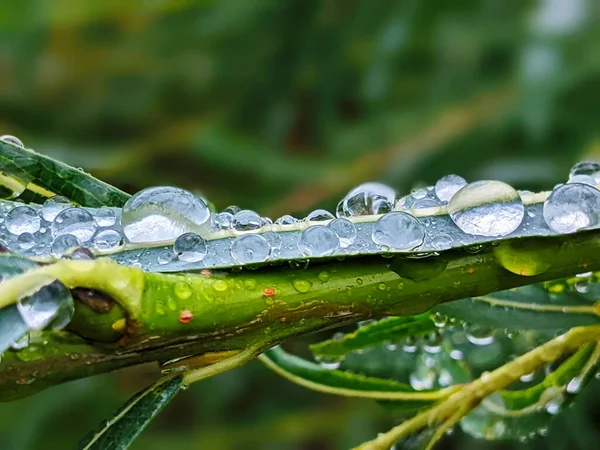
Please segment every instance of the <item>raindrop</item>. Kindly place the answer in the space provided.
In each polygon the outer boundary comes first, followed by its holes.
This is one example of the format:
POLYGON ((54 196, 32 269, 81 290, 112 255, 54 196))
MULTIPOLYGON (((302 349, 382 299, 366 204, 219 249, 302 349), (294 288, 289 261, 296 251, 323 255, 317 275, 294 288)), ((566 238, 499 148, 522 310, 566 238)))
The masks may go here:
POLYGON ((11 349, 17 351, 25 349, 29 344, 30 342, 30 333, 27 332, 18 339, 11 345, 11 349))
POLYGON ((96 259, 94 253, 89 249, 85 247, 76 247, 71 250, 67 252, 69 258, 73 260, 92 260, 96 259))
POLYGON ((579 393, 582 387, 583 383, 583 379, 579 377, 574 377, 568 383, 566 388, 566 392, 570 394, 575 394, 579 393))
POLYGON ((598 183, 596 181, 593 177, 586 175, 575 175, 569 179, 567 183, 570 184, 576 183, 585 184, 589 185, 594 186, 598 183))
POLYGON ((322 209, 318 209, 313 211, 306 217, 305 221, 309 222, 312 221, 324 221, 331 220, 335 218, 333 214, 332 214, 326 210, 322 209))
POLYGON ((14 235, 19 235, 23 233, 36 233, 40 228, 41 221, 36 211, 32 208, 28 206, 18 206, 10 211, 7 215, 4 222, 7 230, 14 235))
POLYGON ((154 187, 140 191, 130 198, 124 206, 122 212, 121 220, 126 238, 131 242, 157 242, 175 239, 185 232, 200 232, 206 230, 210 224, 210 211, 206 203, 189 192, 178 188, 170 187, 154 187))
POLYGON ((334 370, 339 369, 343 360, 342 358, 338 359, 331 358, 317 357, 315 359, 319 364, 322 367, 328 370, 334 370))
POLYGON ((600 163, 593 161, 583 161, 574 165, 569 174, 569 180, 571 181, 577 177, 582 176, 588 176, 595 180, 596 185, 600 180, 600 163))
POLYGON ((363 215, 384 214, 393 210, 393 205, 395 204, 396 194, 393 188, 380 183, 372 182, 362 184, 350 191, 341 203, 336 212, 338 217, 363 215))
POLYGON ((448 322, 448 317, 445 315, 438 312, 437 312, 433 315, 432 320, 435 326, 439 328, 442 328, 446 326, 448 322))
POLYGON ((543 209, 543 214, 546 224, 554 231, 558 233, 571 233, 580 229, 598 225, 599 220, 600 202, 600 191, 593 187, 585 184, 574 183, 557 186, 553 191, 544 204, 543 209))
POLYGON ((94 216, 97 224, 101 227, 106 227, 114 225, 116 222, 116 214, 114 210, 110 208, 106 207, 102 207, 95 212, 94 216))
POLYGON ((412 353, 416 352, 417 348, 417 343, 416 339, 412 336, 409 336, 409 337, 405 339, 402 346, 402 350, 407 353, 412 353))
POLYGON ((22 319, 30 329, 34 329, 41 330, 51 323, 54 329, 60 329, 67 325, 73 315, 74 309, 73 299, 69 290, 61 282, 55 281, 44 287, 34 294, 18 302, 17 307, 22 319))
POLYGON ((72 207, 74 206, 71 201, 65 197, 61 196, 53 196, 44 202, 41 209, 41 215, 43 219, 49 222, 53 222, 58 214, 65 209, 72 207))
POLYGON ((233 228, 237 231, 248 231, 255 230, 261 228, 262 224, 262 219, 260 215, 253 211, 249 210, 241 210, 233 216, 232 224, 233 228))
POLYGON ((57 214, 51 225, 52 236, 58 236, 66 234, 70 234, 76 237, 82 242, 87 242, 93 237, 97 229, 97 225, 92 215, 87 210, 80 208, 67 208, 57 214))
POLYGON ((337 235, 339 239, 340 243, 340 247, 345 248, 352 244, 356 238, 357 232, 355 225, 347 219, 339 218, 331 221, 328 225, 337 235))
POLYGON ((0 137, 0 141, 11 144, 18 147, 23 148, 24 148, 24 145, 21 140, 16 137, 9 135, 3 135, 1 136, 0 137))
POLYGON ((442 233, 437 235, 432 238, 432 242, 431 243, 433 248, 437 250, 444 250, 449 249, 452 247, 453 241, 449 234, 442 233))
POLYGON ((423 343, 423 348, 426 352, 431 353, 438 353, 441 351, 442 337, 440 333, 436 331, 434 331, 425 336, 423 343))
POLYGON ((310 256, 327 256, 332 254, 339 246, 339 239, 335 231, 328 227, 320 225, 312 226, 303 231, 298 241, 297 247, 303 255, 310 256))
POLYGON ((51 245, 51 252, 57 257, 61 257, 71 248, 80 247, 81 243, 79 239, 75 236, 70 234, 65 234, 56 237, 51 245))
POLYGON ((460 189, 452 198, 448 205, 448 213, 456 225, 464 232, 469 234, 492 237, 505 236, 516 230, 522 222, 525 213, 523 203, 517 191, 507 184, 499 181, 479 181, 467 185, 460 189))
POLYGON ((20 248, 24 250, 28 250, 34 247, 36 242, 35 243, 35 238, 33 234, 31 233, 26 232, 20 234, 17 241, 20 248))
POLYGON ((161 265, 165 265, 170 263, 173 259, 173 253, 170 251, 166 250, 159 253, 158 258, 158 263, 161 265))
POLYGON ((231 214, 232 216, 241 211, 241 208, 235 205, 231 205, 226 208, 225 208, 223 212, 225 212, 231 214))
POLYGON ((441 201, 446 203, 450 201, 455 194, 463 187, 467 185, 467 183, 465 179, 457 175, 448 175, 439 179, 436 183, 434 188, 437 198, 441 201))
POLYGON ((231 245, 231 255, 238 263, 254 263, 266 261, 269 258, 271 249, 269 242, 262 236, 254 234, 248 234, 237 238, 231 245))
POLYGON ((275 223, 277 225, 290 225, 298 222, 298 219, 297 219, 290 215, 284 215, 276 220, 275 223))
POLYGON ((407 213, 403 212, 393 212, 383 216, 373 225, 372 236, 373 241, 379 245, 398 250, 411 250, 417 247, 423 243, 425 232, 424 227, 419 220, 407 213))
POLYGON ((173 249, 179 260, 186 262, 197 262, 202 260, 207 255, 207 245, 205 239, 194 233, 185 233, 177 238, 173 246, 173 249))
POLYGON ((301 293, 306 293, 310 291, 313 285, 313 284, 310 280, 302 279, 296 279, 292 281, 292 284, 296 291, 300 292, 301 293))
POLYGON ((465 324, 465 334, 468 341, 475 345, 482 346, 491 345, 494 341, 493 330, 487 327, 473 324, 465 324))
POLYGON ((213 216, 213 225, 214 229, 219 230, 228 230, 232 228, 233 217, 234 217, 232 213, 226 212, 222 212, 213 216))
POLYGON ((114 230, 103 230, 96 234, 93 240, 93 246, 99 250, 103 251, 115 249, 119 247, 123 244, 123 240, 121 234, 114 230))

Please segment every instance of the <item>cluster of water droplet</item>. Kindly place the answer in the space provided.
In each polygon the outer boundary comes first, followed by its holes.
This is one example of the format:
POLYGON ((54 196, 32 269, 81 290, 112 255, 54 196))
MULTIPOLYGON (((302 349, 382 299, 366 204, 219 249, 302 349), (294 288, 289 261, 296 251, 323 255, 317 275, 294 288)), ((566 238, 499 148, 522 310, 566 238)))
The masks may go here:
MULTIPOLYGON (((223 267, 276 261, 387 252, 399 252, 422 257, 455 247, 474 247, 507 235, 524 236, 569 233, 579 229, 597 226, 600 207, 600 193, 595 186, 600 177, 600 163, 584 162, 573 167, 567 184, 557 186, 543 204, 527 192, 518 192, 507 184, 497 181, 481 181, 470 183, 455 174, 442 177, 433 186, 417 189, 407 196, 398 199, 394 189, 381 183, 364 183, 351 190, 338 204, 335 215, 319 208, 300 220, 287 214, 273 221, 253 211, 231 206, 220 212, 211 212, 206 201, 184 190, 172 187, 154 187, 137 192, 122 208, 82 208, 72 204, 65 197, 53 197, 41 206, 0 201, 0 238, 11 250, 28 256, 51 255, 60 258, 69 248, 83 246, 111 256, 121 263, 139 266, 151 271, 182 270, 223 267)), ((2 137, 8 143, 23 146, 16 138, 2 137)))

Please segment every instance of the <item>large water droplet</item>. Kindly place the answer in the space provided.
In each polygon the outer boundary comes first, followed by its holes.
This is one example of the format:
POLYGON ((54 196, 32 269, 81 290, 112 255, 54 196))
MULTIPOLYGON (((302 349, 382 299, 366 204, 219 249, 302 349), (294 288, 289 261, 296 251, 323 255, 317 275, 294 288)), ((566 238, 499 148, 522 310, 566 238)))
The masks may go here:
POLYGON ((598 225, 600 210, 600 191, 593 187, 585 184, 574 183, 557 186, 553 191, 544 204, 543 209, 543 214, 546 224, 554 231, 558 233, 571 233, 581 229, 598 225))
POLYGON ((40 228, 41 221, 36 211, 32 208, 28 206, 18 206, 10 211, 6 216, 5 221, 6 228, 11 234, 19 235, 23 233, 36 233, 40 228))
POLYGON ((270 245, 266 239, 260 235, 248 234, 237 238, 231 245, 231 255, 238 263, 253 263, 266 261, 269 258, 271 249, 270 245))
POLYGON ((18 244, 20 248, 24 250, 28 250, 34 247, 36 242, 35 243, 35 238, 33 234, 29 233, 23 233, 19 235, 18 240, 18 244))
POLYGON ((448 212, 452 220, 463 232, 474 235, 493 237, 505 236, 515 231, 521 223, 525 214, 525 210, 521 198, 515 189, 505 183, 498 181, 479 181, 465 186, 454 195, 448 205, 448 212))
POLYGON ((120 247, 123 243, 123 239, 121 235, 117 231, 113 230, 103 230, 96 234, 93 240, 93 246, 101 251, 111 250, 120 247))
POLYGON ((422 244, 424 239, 425 233, 424 227, 416 218, 409 214, 404 212, 393 212, 383 216, 373 225, 372 236, 373 241, 378 245, 398 250, 411 250, 422 244))
POLYGON ((30 329, 42 329, 51 323, 55 329, 59 329, 65 326, 70 320, 74 311, 74 305, 72 297, 69 290, 60 282, 55 281, 45 286, 33 295, 19 301, 17 305, 21 317, 30 329))
POLYGON ((11 144, 18 147, 24 148, 24 145, 21 140, 14 136, 8 135, 4 135, 0 136, 0 141, 11 144))
POLYGON ((65 234, 56 237, 51 245, 51 252, 57 257, 61 257, 71 248, 80 247, 81 243, 79 239, 73 235, 69 234, 65 234))
POLYGON ((298 219, 297 219, 290 215, 284 215, 276 220, 275 223, 277 225, 290 225, 298 222, 298 219))
POLYGON ((51 225, 51 231, 53 236, 58 236, 66 234, 70 234, 76 237, 82 242, 87 242, 93 237, 97 229, 97 225, 92 215, 86 210, 82 208, 67 208, 57 214, 51 225))
POLYGON ((439 179, 436 183, 434 188, 436 196, 443 202, 449 202, 456 193, 463 187, 467 184, 465 179, 457 175, 448 175, 439 179))
POLYGON ((588 176, 594 179, 597 184, 600 180, 600 163, 593 161, 583 161, 574 165, 570 171, 569 176, 569 180, 573 180, 573 178, 580 176, 588 176))
POLYGON ((207 255, 207 245, 205 239, 194 233, 185 233, 177 238, 173 247, 174 252, 179 260, 187 262, 197 262, 202 260, 207 255))
POLYGON ((350 191, 342 201, 336 212, 338 217, 363 215, 384 214, 391 211, 395 202, 396 194, 393 188, 380 183, 372 182, 368 182, 360 185, 350 191))
POLYGON ((298 242, 298 248, 303 255, 310 256, 324 256, 331 255, 339 246, 339 239, 335 231, 328 227, 320 225, 312 226, 303 231, 298 242))
POLYGON ((237 231, 248 231, 255 230, 261 228, 262 224, 262 219, 260 215, 253 211, 249 210, 241 210, 233 216, 232 227, 237 231))
POLYGON ((325 221, 330 220, 335 218, 333 214, 332 215, 329 211, 322 209, 318 209, 313 211, 307 216, 305 220, 308 222, 309 221, 325 221))
POLYGON ((154 187, 140 191, 128 200, 122 211, 121 221, 125 235, 130 242, 156 242, 174 239, 186 232, 202 232, 210 226, 210 211, 206 203, 189 192, 178 188, 170 187, 154 187))
POLYGON ((54 196, 45 201, 41 209, 41 215, 43 219, 51 223, 61 211, 68 208, 73 206, 70 200, 65 197, 61 196, 54 196))
POLYGON ((339 239, 341 248, 345 248, 352 244, 355 240, 357 235, 357 231, 355 226, 352 222, 348 220, 343 218, 339 218, 332 221, 327 226, 332 229, 337 235, 339 239))

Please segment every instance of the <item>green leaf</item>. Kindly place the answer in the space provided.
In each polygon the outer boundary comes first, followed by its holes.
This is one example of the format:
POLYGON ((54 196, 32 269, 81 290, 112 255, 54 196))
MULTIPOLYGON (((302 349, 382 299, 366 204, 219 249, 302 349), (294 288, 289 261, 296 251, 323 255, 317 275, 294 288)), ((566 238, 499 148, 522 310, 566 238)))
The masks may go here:
POLYGON ((127 201, 130 195, 82 171, 28 149, 23 148, 4 142, 0 142, 0 184, 11 188, 16 195, 23 194, 19 191, 27 190, 23 193, 27 201, 59 195, 65 196, 79 205, 90 207, 97 207, 106 206, 121 207, 127 201))
POLYGON ((88 436, 77 447, 82 450, 93 449, 126 449, 146 427, 155 416, 170 402, 183 386, 183 376, 179 375, 174 377, 160 380, 156 383, 140 392, 133 397, 110 419, 104 423, 99 429, 88 436))
POLYGON ((570 404, 581 390, 593 377, 598 365, 598 359, 600 355, 598 344, 588 344, 580 349, 540 382, 530 388, 517 390, 502 390, 485 399, 482 404, 461 421, 461 426, 464 431, 475 437, 489 439, 527 439, 538 434, 543 435, 548 432, 548 427, 553 418, 570 404))
POLYGON ((429 313, 410 317, 392 317, 383 319, 378 321, 374 321, 363 327, 359 328, 353 333, 346 334, 339 339, 332 339, 311 345, 310 348, 315 357, 330 358, 339 358, 344 356, 353 351, 379 345, 387 341, 399 340, 407 337, 425 334, 436 329, 435 325, 431 319, 431 315, 429 313))
POLYGON ((481 297, 476 297, 443 304, 435 307, 433 311, 467 322, 497 328, 502 328, 512 330, 526 329, 533 330, 562 330, 577 326, 590 325, 600 323, 600 317, 593 301, 586 296, 580 294, 574 289, 563 289, 559 292, 553 292, 557 285, 536 284, 494 293, 481 297))

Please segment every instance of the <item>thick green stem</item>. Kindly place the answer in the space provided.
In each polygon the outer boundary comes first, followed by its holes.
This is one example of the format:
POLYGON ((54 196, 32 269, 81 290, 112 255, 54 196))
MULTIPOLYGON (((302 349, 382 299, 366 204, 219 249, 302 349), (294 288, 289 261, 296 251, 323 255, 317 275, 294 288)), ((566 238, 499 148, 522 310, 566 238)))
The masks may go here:
MULTIPOLYGON (((267 266, 256 270, 203 272, 194 274, 145 274, 137 269, 116 265, 106 258, 95 261, 71 261, 45 267, 40 270, 61 280, 71 288, 82 287, 97 289, 110 294, 122 307, 127 317, 125 328, 122 321, 101 320, 90 323, 90 327, 122 328, 122 339, 111 344, 78 340, 76 345, 53 340, 51 345, 41 346, 34 361, 23 361, 19 353, 7 352, 0 366, 0 391, 5 399, 23 395, 59 382, 149 361, 163 361, 210 352, 241 351, 250 347, 264 349, 295 336, 372 318, 393 315, 415 315, 428 310, 439 303, 475 296, 528 284, 570 276, 580 272, 600 269, 600 231, 590 231, 564 237, 520 239, 487 247, 475 254, 460 249, 423 259, 408 259, 398 256, 389 258, 381 256, 357 257, 313 263, 303 270, 280 266, 267 266), (15 389, 15 384, 30 379, 29 389, 15 389)), ((4 282, 17 284, 18 277, 4 282)))

